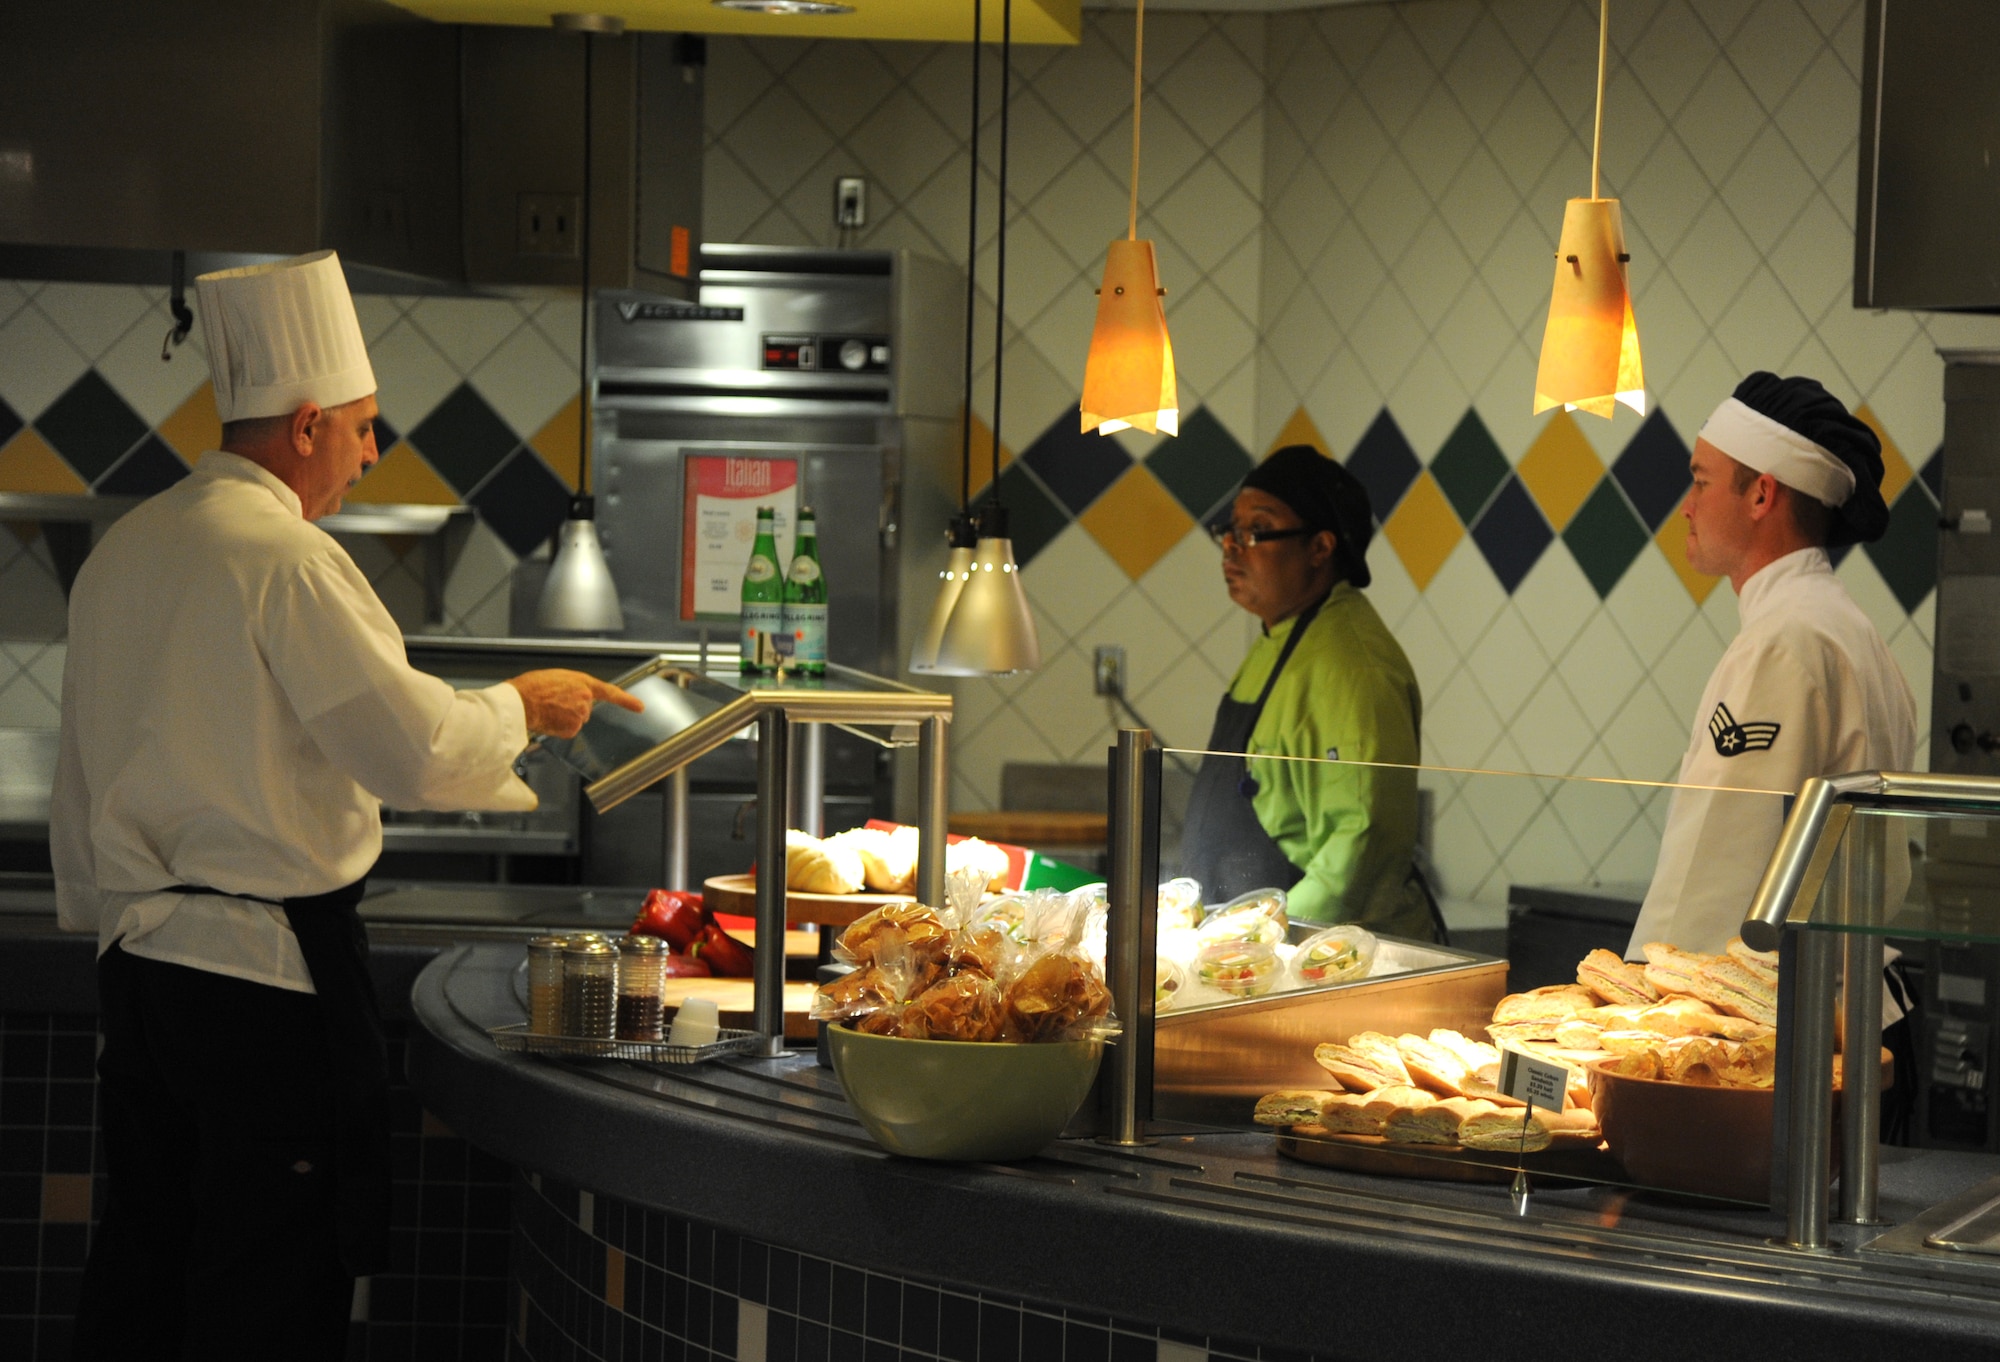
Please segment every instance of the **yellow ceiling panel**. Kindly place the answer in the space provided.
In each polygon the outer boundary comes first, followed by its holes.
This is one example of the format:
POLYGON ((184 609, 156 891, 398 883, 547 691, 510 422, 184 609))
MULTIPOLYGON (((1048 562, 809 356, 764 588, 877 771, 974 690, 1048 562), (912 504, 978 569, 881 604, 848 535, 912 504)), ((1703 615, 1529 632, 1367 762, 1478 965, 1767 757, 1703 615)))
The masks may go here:
MULTIPOLYGON (((724 9, 706 0, 608 0, 602 5, 551 4, 551 0, 396 0, 404 9, 439 22, 546 27, 555 8, 568 8, 622 17, 629 29, 798 38, 840 38, 882 40, 965 41, 970 24, 970 0, 843 0, 854 8, 850 14, 825 16, 784 16, 724 9)), ((1020 43, 1073 45, 1079 41, 1081 0, 1014 0, 1013 38, 1020 43)), ((988 0, 983 9, 983 27, 988 41, 1000 41, 1002 0, 988 0)))

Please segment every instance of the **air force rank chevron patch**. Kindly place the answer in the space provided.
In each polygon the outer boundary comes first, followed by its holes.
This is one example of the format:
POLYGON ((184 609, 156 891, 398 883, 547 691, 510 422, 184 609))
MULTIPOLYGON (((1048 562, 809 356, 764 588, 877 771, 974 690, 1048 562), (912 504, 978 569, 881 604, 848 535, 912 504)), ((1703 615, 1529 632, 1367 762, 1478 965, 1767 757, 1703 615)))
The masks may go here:
POLYGON ((1746 752, 1767 750, 1772 747, 1780 731, 1780 724, 1773 722, 1738 723, 1725 704, 1718 703, 1708 725, 1717 754, 1726 759, 1746 752))

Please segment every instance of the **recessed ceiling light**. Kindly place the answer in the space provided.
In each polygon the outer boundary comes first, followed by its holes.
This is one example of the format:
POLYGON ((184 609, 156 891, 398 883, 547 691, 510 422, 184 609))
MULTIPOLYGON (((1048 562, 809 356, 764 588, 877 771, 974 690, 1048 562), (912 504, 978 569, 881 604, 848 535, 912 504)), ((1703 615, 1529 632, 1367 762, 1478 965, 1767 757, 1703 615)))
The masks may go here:
POLYGON ((829 0, 712 0, 717 7, 733 10, 775 15, 800 16, 828 16, 852 13, 854 6, 829 0))

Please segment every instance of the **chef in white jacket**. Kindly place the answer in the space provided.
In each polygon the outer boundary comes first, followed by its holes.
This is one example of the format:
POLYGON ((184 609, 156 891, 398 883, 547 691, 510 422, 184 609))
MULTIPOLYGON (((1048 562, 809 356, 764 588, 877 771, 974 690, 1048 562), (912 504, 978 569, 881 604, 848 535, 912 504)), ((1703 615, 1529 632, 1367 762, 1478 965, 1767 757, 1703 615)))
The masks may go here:
MULTIPOLYGON (((1678 778, 1682 785, 1728 789, 1680 789, 1673 796, 1656 869, 1626 954, 1639 959, 1643 944, 1659 940, 1696 952, 1719 953, 1739 930, 1781 831, 1785 800, 1809 778, 1865 770, 1908 770, 1916 747, 1915 707, 1907 683, 1878 631, 1834 576, 1826 547, 1877 540, 1887 527, 1879 440, 1814 380, 1758 372, 1746 378, 1703 425, 1691 458, 1693 484, 1685 504, 1688 561, 1700 572, 1728 577, 1739 598, 1740 630, 1716 667, 1700 700, 1678 778)), ((1894 857, 1891 878, 1907 881, 1907 864, 1894 857)))
POLYGON ((357 904, 381 845, 379 808, 527 810, 537 801, 511 767, 533 732, 573 735, 600 698, 637 710, 634 698, 580 672, 538 671, 483 690, 459 691, 408 666, 398 628, 344 549, 315 525, 374 462, 375 381, 338 260, 326 253, 198 278, 196 291, 224 439, 187 478, 120 519, 91 554, 73 584, 51 836, 61 926, 97 935, 101 1012, 100 1095, 109 1189, 85 1275, 76 1333, 76 1357, 342 1357, 354 1275, 385 1265, 388 1183, 384 1055, 357 904))

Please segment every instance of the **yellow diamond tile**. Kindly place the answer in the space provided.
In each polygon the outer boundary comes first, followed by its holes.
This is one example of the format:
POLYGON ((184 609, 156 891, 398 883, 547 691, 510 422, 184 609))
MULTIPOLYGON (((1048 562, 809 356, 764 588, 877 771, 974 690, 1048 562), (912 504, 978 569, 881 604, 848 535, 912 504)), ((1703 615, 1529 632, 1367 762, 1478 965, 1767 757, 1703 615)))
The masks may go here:
POLYGON ((1080 518, 1080 523, 1133 580, 1138 580, 1163 557, 1194 527, 1194 521, 1145 465, 1133 465, 1080 518))
POLYGON ((197 462, 202 454, 220 447, 221 426, 215 406, 212 386, 204 382, 182 405, 156 428, 158 435, 191 465, 197 462))
POLYGON ((47 444, 33 428, 24 428, 0 450, 0 492, 47 494, 88 494, 89 488, 47 444))
MULTIPOLYGON (((972 499, 976 501, 980 493, 992 480, 993 438, 991 427, 975 415, 973 419, 970 435, 970 486, 972 499)), ((1016 453, 1002 442, 999 453, 999 466, 1003 470, 1013 462, 1016 453)), ((952 447, 955 464, 958 445, 958 427, 954 425, 952 447)), ((956 486, 958 479, 958 469, 952 468, 950 475, 950 485, 956 486)))
POLYGON ((1854 411, 1854 415, 1870 427, 1881 441, 1884 470, 1881 492, 1884 502, 1893 507, 1896 499, 1915 475, 1914 469, 1871 409, 1865 404, 1854 411))
POLYGON ((554 473, 574 492, 578 487, 580 475, 578 420, 579 398, 573 398, 529 440, 529 446, 540 455, 554 473))
POLYGON ((1562 531, 1603 476, 1604 467, 1574 417, 1562 410, 1547 422, 1517 467, 1518 475, 1556 531, 1562 531))
POLYGON ((1420 475, 1382 528, 1419 591, 1426 590, 1464 534, 1463 528, 1432 474, 1427 470, 1420 475))
POLYGON ((458 505, 460 500, 453 491, 406 442, 399 441, 350 492, 344 500, 354 503, 458 505))
POLYGON ((1329 459, 1333 456, 1325 441, 1303 406, 1299 406, 1288 420, 1266 452, 1266 457, 1278 449, 1297 444, 1309 445, 1329 459))
POLYGON ((1688 522, 1683 515, 1677 513, 1670 516, 1654 536, 1654 541, 1666 558, 1670 566, 1697 604, 1702 604, 1722 579, 1700 573, 1693 568, 1687 557, 1685 546, 1688 522))

